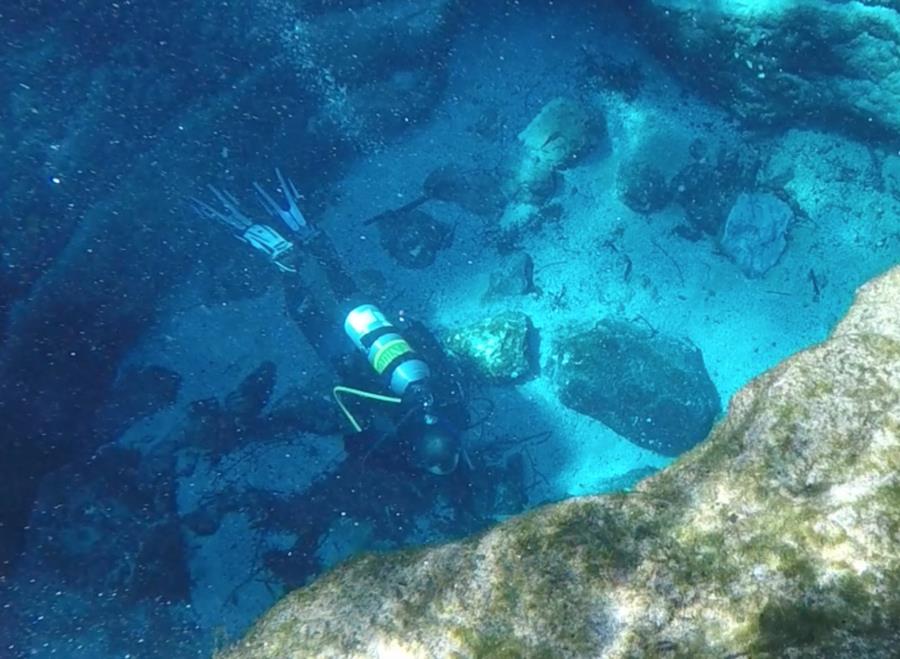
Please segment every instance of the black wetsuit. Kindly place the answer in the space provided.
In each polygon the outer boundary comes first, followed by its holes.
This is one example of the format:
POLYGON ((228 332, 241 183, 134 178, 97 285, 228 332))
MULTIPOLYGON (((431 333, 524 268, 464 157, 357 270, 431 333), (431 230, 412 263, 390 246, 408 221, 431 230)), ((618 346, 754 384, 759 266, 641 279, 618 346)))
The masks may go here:
MULTIPOLYGON (((321 570, 315 553, 319 543, 333 523, 345 517, 363 521, 371 526, 373 540, 404 544, 417 516, 430 514, 438 500, 450 507, 453 529, 462 533, 472 528, 470 471, 466 457, 461 455, 457 468, 448 475, 435 475, 415 466, 410 459, 411 449, 396 429, 410 408, 362 400, 351 403, 351 409, 362 420, 364 431, 345 436, 346 459, 300 494, 286 501, 277 499, 265 503, 263 515, 285 516, 293 520, 268 520, 278 525, 287 524, 299 537, 289 552, 275 552, 269 557, 270 567, 290 585, 299 585, 321 570)), ((319 233, 302 246, 302 261, 297 274, 285 274, 285 297, 288 313, 323 361, 334 370, 336 383, 385 394, 388 385, 377 377, 362 354, 355 351, 342 326, 349 310, 370 300, 363 299, 326 236, 319 233)), ((459 376, 437 341, 420 322, 405 321, 395 326, 431 369, 429 384, 435 400, 434 414, 464 434, 469 420, 459 376)))

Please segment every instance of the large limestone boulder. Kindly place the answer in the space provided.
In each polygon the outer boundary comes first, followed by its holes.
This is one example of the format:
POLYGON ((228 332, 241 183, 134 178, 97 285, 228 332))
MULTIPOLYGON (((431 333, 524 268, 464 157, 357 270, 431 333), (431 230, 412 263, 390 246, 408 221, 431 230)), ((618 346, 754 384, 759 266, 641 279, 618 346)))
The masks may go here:
POLYGON ((900 646, 900 422, 900 267, 861 289, 855 304, 828 341, 795 356, 754 380, 733 398, 728 416, 705 442, 629 494, 573 499, 522 515, 470 540, 392 555, 369 555, 346 563, 315 583, 282 599, 237 646, 220 654, 221 658, 389 656, 459 657, 596 656, 611 657, 690 656, 893 657, 900 646))
POLYGON ((817 118, 823 122, 838 122, 847 127, 870 129, 874 126, 896 135, 900 130, 900 106, 896 102, 900 89, 900 11, 895 3, 873 0, 849 2, 827 2, 820 0, 770 0, 762 3, 745 0, 644 0, 630 5, 628 11, 635 15, 635 27, 646 35, 646 44, 672 63, 676 73, 745 119, 754 123, 780 124, 817 118))

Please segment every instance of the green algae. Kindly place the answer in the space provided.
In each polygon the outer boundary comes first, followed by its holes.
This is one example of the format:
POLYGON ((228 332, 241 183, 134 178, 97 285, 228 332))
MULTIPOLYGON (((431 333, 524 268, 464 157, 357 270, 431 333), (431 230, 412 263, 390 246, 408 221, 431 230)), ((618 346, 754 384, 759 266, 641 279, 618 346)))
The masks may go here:
POLYGON ((862 637, 891 639, 896 632, 897 616, 900 612, 900 597, 895 582, 886 592, 888 597, 876 595, 870 579, 846 573, 827 585, 818 585, 801 592, 796 598, 772 598, 760 611, 752 651, 760 653, 784 653, 786 648, 816 648, 821 656, 839 652, 839 647, 847 635, 862 637))

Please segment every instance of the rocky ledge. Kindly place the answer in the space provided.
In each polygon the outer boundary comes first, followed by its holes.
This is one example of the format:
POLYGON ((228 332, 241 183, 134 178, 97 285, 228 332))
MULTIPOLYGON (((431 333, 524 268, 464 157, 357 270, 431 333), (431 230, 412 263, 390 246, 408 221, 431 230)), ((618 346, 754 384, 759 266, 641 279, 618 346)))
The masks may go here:
POLYGON ((630 493, 574 499, 532 511, 465 541, 401 553, 364 556, 347 562, 308 587, 292 593, 270 610, 238 645, 220 653, 219 658, 388 656, 481 657, 644 657, 705 656, 890 657, 900 645, 900 391, 900 270, 899 266, 861 288, 851 309, 826 342, 800 353, 749 383, 732 401, 727 416, 702 443, 630 493))
POLYGON ((743 0, 641 0, 628 4, 627 11, 634 16, 636 30, 644 35, 646 45, 667 61, 691 85, 704 92, 748 123, 782 127, 803 123, 838 125, 870 136, 874 130, 894 138, 900 133, 900 106, 895 102, 900 84, 897 65, 900 54, 900 6, 893 0, 768 0, 764 2, 743 0))

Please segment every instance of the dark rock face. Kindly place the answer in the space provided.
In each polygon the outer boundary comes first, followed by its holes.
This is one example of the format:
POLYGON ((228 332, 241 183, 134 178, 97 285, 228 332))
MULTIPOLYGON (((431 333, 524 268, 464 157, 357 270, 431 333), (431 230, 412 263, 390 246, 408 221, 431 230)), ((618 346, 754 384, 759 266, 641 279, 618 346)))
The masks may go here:
POLYGON ((663 173, 651 164, 637 160, 624 162, 619 170, 617 177, 617 184, 619 195, 625 205, 635 212, 644 214, 655 212, 664 209, 671 199, 671 191, 663 173))
POLYGON ((659 335, 623 322, 606 320, 589 330, 561 339, 555 350, 557 366, 556 378, 561 401, 570 408, 599 420, 637 445, 664 455, 675 456, 690 448, 706 436, 721 408, 718 394, 706 370, 700 351, 687 341, 659 335))
POLYGON ((900 133, 900 111, 895 101, 900 83, 895 74, 900 64, 900 14, 896 5, 872 0, 857 2, 830 2, 722 3, 705 0, 646 0, 628 4, 637 31, 644 34, 647 46, 673 65, 672 71, 750 124, 780 126, 801 121, 813 121, 871 133, 873 127, 894 136, 900 133))

